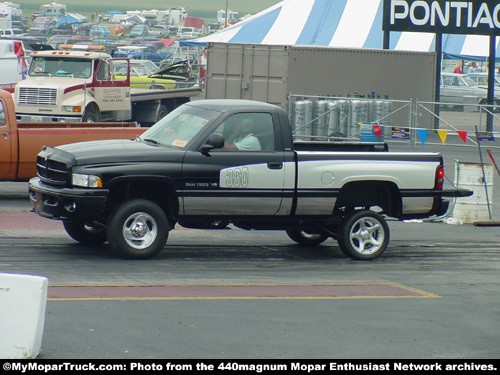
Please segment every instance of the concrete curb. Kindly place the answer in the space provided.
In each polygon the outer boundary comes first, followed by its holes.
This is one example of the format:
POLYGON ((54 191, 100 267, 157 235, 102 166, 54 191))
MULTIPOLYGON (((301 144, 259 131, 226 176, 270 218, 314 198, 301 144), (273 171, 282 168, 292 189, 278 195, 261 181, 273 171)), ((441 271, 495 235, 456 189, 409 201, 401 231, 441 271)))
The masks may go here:
POLYGON ((2 332, 2 338, 0 341, 0 358, 7 359, 17 359, 34 358, 38 356, 41 345, 45 318, 48 284, 48 279, 43 277, 37 276, 0 273, 0 332, 2 332))

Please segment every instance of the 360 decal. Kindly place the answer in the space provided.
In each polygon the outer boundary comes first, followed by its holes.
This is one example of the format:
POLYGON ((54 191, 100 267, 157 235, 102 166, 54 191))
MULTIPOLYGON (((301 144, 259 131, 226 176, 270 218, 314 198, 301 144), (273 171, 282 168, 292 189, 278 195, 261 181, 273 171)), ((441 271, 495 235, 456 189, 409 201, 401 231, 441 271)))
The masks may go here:
POLYGON ((249 181, 249 169, 246 167, 236 167, 238 168, 233 168, 225 170, 225 186, 229 187, 238 188, 243 188, 248 187, 249 181))

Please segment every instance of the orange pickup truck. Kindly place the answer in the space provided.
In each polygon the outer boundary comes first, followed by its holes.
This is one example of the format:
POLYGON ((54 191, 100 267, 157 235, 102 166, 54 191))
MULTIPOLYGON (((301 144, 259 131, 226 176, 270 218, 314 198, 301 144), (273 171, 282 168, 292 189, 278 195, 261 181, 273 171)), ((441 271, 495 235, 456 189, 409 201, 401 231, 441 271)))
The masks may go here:
POLYGON ((23 181, 36 176, 36 157, 43 146, 54 146, 83 141, 110 139, 133 139, 147 129, 138 127, 135 123, 42 123, 17 123, 13 98, 9 92, 0 89, 0 181, 23 181))

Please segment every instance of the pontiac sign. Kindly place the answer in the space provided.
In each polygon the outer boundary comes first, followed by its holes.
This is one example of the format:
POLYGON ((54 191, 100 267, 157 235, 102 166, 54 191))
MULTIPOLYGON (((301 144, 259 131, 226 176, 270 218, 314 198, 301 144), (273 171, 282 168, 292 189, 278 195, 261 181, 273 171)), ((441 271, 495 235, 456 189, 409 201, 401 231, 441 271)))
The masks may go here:
POLYGON ((499 0, 465 1, 423 0, 384 0, 384 10, 383 31, 409 31, 454 34, 500 35, 500 4, 499 0))

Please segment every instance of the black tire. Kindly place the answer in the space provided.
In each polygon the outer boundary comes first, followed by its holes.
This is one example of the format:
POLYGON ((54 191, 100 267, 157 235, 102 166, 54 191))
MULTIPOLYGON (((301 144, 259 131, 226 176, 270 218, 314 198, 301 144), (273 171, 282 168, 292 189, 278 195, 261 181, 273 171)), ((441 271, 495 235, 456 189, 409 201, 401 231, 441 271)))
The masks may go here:
POLYGON ((496 113, 500 113, 500 101, 496 99, 495 98, 494 103, 493 112, 496 113))
POLYGON ((105 226, 97 223, 77 222, 72 222, 64 221, 63 225, 68 235, 76 241, 85 244, 92 245, 101 244, 107 241, 106 230, 105 226))
POLYGON ((485 108, 486 112, 493 113, 499 113, 500 111, 500 101, 496 99, 494 99, 494 104, 491 106, 489 106, 487 101, 486 99, 482 99, 479 103, 481 105, 485 106, 485 108))
POLYGON ((100 122, 100 113, 98 109, 94 107, 87 107, 84 114, 82 118, 82 122, 100 122))
POLYGON ((166 89, 165 86, 158 84, 154 84, 150 86, 150 89, 157 90, 164 90, 166 89))
POLYGON ((311 234, 303 231, 299 229, 287 229, 286 232, 290 239, 299 244, 303 246, 316 246, 326 241, 329 237, 326 233, 311 234))
POLYGON ((378 213, 368 210, 358 210, 348 213, 339 227, 337 239, 339 246, 346 256, 359 260, 371 260, 380 256, 387 248, 390 237, 390 233, 388 225, 385 219, 378 213))
POLYGON ((168 114, 168 110, 167 110, 166 106, 162 105, 160 105, 157 112, 156 122, 158 122, 160 120, 168 114))
POLYGON ((133 199, 124 202, 115 208, 108 219, 107 228, 108 243, 115 252, 124 258, 131 259, 147 259, 152 258, 162 251, 168 238, 170 228, 168 220, 162 209, 154 202, 144 199, 133 199))

